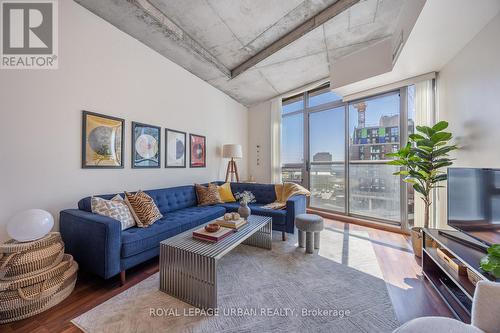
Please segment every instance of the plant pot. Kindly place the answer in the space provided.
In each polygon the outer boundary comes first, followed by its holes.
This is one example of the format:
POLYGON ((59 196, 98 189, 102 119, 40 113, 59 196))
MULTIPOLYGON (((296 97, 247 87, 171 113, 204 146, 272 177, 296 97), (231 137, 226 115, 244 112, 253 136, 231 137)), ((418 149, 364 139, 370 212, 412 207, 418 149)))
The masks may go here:
POLYGON ((413 249, 414 255, 418 257, 419 258, 421 257, 423 242, 422 232, 422 228, 420 227, 415 227, 411 228, 411 242, 413 249))
POLYGON ((246 220, 251 214, 251 210, 249 206, 247 204, 241 203, 240 202, 240 206, 238 210, 239 215, 246 220))

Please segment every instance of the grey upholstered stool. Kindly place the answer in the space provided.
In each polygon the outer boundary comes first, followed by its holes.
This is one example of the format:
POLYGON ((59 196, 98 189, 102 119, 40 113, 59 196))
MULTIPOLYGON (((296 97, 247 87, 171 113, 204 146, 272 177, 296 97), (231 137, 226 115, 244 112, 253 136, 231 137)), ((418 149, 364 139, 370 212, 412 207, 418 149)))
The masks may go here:
POLYGON ((323 219, 320 216, 312 214, 300 214, 295 217, 295 225, 298 230, 298 239, 299 247, 304 248, 304 242, 306 249, 306 253, 313 253, 313 249, 319 249, 320 241, 320 231, 322 231, 324 227, 323 219))

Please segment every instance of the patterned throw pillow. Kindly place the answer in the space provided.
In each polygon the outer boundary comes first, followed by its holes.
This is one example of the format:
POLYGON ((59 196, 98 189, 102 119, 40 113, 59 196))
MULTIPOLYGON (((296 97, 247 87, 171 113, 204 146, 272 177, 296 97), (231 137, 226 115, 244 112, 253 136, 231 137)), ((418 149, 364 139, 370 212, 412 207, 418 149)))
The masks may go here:
POLYGON ((92 212, 101 215, 113 218, 120 221, 122 230, 135 226, 135 222, 130 210, 123 199, 120 195, 117 195, 110 200, 97 197, 91 197, 91 208, 92 212))
POLYGON ((163 217, 155 203, 153 199, 149 195, 142 191, 139 191, 134 194, 129 193, 125 191, 126 201, 134 215, 138 227, 147 227, 151 225, 155 222, 163 217))
POLYGON ((213 184, 209 184, 208 187, 203 186, 199 184, 195 184, 196 193, 197 197, 198 205, 201 206, 213 205, 214 204, 223 203, 223 202, 220 195, 217 185, 213 184))

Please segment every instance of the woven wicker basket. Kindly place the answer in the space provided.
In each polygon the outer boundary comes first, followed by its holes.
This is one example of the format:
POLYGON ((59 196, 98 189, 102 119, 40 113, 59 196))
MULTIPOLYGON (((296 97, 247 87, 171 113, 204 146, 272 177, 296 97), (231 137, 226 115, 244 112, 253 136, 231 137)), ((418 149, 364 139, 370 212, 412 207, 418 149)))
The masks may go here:
POLYGON ((22 243, 12 240, 0 245, 0 280, 14 280, 23 278, 38 274, 59 264, 63 258, 64 252, 64 246, 59 233, 54 232, 47 235, 41 239, 33 242, 22 243))
POLYGON ((476 286, 479 281, 483 280, 483 278, 468 268, 467 269, 467 276, 469 281, 475 286, 476 286))
POLYGON ((15 281, 8 281, 0 282, 0 323, 6 323, 30 317, 46 310, 61 302, 73 291, 76 282, 78 266, 71 255, 64 255, 63 260, 57 265, 42 273, 15 281))

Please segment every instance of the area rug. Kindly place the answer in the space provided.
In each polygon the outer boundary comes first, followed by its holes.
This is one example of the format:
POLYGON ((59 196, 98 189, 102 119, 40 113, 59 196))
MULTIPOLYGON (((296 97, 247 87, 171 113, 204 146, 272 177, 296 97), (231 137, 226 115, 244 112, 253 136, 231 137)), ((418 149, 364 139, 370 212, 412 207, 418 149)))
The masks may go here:
POLYGON ((271 251, 244 245, 239 246, 221 260, 218 269, 218 308, 202 311, 159 291, 159 274, 154 275, 74 319, 73 323, 85 332, 91 333, 132 332, 342 332, 392 332, 398 324, 372 245, 366 233, 330 228, 322 232, 320 252, 313 255, 304 254, 304 249, 296 248, 296 239, 292 237, 284 243, 275 235, 271 251))

